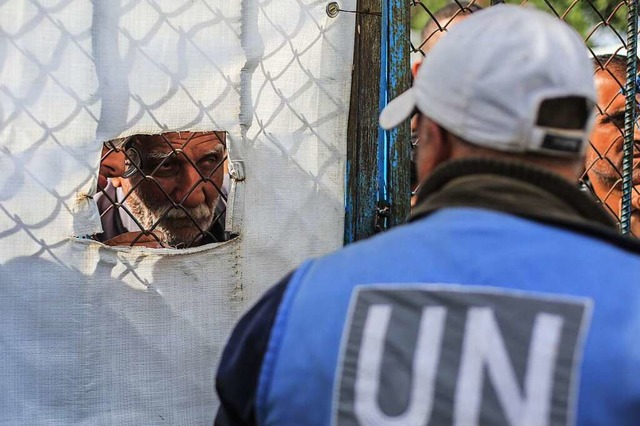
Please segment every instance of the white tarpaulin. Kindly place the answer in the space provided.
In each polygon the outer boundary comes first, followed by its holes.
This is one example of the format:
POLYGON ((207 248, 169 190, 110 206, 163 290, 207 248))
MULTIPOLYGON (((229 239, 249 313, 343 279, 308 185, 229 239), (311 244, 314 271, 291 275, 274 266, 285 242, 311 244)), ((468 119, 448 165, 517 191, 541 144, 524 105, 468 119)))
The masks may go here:
MULTIPOLYGON (((342 245, 346 135, 355 19, 351 13, 328 19, 324 3, 304 0, 257 1, 145 0, 9 0, 0 3, 0 379, 0 425, 158 424, 211 425, 216 407, 214 379, 217 360, 231 328, 240 314, 271 284, 306 257, 322 254, 342 245), (227 130, 232 181, 226 224, 241 236, 229 242, 185 250, 108 247, 80 236, 100 232, 100 218, 93 199, 103 141, 136 133, 159 133, 178 130, 227 130)), ((354 7, 355 0, 340 2, 344 8, 354 7)))

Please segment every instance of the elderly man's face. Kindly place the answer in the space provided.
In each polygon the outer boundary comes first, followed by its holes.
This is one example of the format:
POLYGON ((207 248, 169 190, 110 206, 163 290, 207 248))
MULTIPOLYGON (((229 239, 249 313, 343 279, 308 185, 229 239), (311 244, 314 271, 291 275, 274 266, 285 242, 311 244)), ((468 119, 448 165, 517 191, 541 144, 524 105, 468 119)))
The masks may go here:
MULTIPOLYGON (((597 117, 590 139, 591 145, 587 151, 586 160, 586 169, 597 196, 604 202, 615 215, 620 216, 622 167, 623 157, 625 97, 621 92, 620 84, 608 71, 597 71, 595 81, 598 98, 598 105, 600 112, 597 117)), ((634 136, 635 142, 632 181, 636 189, 640 184, 640 152, 637 145, 640 140, 640 130, 636 124, 634 136)), ((640 229, 632 229, 635 235, 639 236, 640 229)), ((637 194, 634 198, 634 204, 638 203, 637 194)), ((624 75, 620 81, 620 82, 624 83, 624 75)))
POLYGON ((175 247, 190 246, 211 226, 215 217, 215 207, 220 195, 219 189, 223 181, 223 162, 225 154, 224 144, 215 133, 176 132, 138 138, 132 145, 140 155, 142 173, 138 172, 128 179, 122 179, 122 186, 125 194, 131 193, 126 199, 127 204, 133 214, 141 223, 145 229, 150 229, 157 223, 153 231, 160 235, 163 244, 175 247))

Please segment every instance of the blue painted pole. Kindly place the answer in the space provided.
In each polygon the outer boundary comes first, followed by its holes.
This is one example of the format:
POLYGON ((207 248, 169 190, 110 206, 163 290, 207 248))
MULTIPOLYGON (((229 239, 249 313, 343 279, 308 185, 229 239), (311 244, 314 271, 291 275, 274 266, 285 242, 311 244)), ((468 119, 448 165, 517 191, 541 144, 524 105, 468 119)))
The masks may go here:
MULTIPOLYGON (((377 149, 378 161, 378 185, 376 211, 376 225, 379 230, 383 230, 388 228, 388 212, 389 200, 388 187, 389 183, 388 174, 388 154, 389 132, 380 128, 378 131, 378 145, 377 149)), ((381 16, 380 81, 379 112, 388 104, 388 83, 389 39, 390 17, 388 0, 381 0, 381 16)))
MULTIPOLYGON (((410 61, 409 6, 405 0, 383 0, 382 57, 384 80, 384 96, 380 94, 381 108, 410 87, 410 61)), ((384 196, 384 205, 389 207, 385 224, 386 228, 404 223, 410 211, 410 199, 411 195, 410 180, 410 154, 411 148, 409 120, 396 128, 389 131, 381 131, 384 157, 380 159, 379 164, 385 164, 380 173, 385 179, 384 190, 379 193, 384 196)))

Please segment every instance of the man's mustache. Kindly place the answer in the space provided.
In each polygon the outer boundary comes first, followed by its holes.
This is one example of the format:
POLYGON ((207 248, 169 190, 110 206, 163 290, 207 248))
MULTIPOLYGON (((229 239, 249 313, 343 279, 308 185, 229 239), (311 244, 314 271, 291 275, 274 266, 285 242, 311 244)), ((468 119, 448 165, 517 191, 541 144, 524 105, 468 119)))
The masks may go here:
MULTIPOLYGON (((164 219, 173 220, 179 220, 192 219, 198 221, 207 219, 211 217, 212 212, 212 208, 204 204, 198 205, 200 206, 190 208, 184 207, 175 207, 171 206, 164 217, 164 219)), ((162 213, 159 217, 163 217, 162 213)))

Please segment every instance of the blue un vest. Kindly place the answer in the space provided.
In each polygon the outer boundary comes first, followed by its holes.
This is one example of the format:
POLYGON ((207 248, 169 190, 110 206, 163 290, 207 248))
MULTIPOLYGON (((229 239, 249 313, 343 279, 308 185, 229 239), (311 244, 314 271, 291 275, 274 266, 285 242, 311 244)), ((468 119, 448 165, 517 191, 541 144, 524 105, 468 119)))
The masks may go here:
POLYGON ((257 400, 258 419, 261 425, 319 425, 376 424, 385 425, 521 424, 540 425, 569 424, 586 425, 640 425, 640 256, 581 234, 492 211, 460 208, 441 210, 423 219, 302 265, 293 276, 278 311, 260 376, 257 400))

